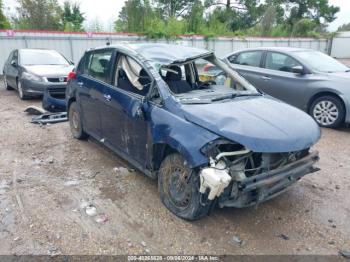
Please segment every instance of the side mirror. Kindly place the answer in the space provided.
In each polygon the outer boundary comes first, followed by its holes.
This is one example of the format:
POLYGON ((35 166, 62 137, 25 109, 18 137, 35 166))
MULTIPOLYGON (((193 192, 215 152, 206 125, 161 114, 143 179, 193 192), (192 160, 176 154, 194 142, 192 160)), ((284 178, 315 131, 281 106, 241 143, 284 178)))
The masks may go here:
POLYGON ((12 59, 11 64, 13 67, 17 67, 17 63, 14 59, 13 61, 12 59))
POLYGON ((294 66, 293 68, 292 66, 292 71, 293 73, 303 75, 305 73, 304 70, 303 66, 294 66))

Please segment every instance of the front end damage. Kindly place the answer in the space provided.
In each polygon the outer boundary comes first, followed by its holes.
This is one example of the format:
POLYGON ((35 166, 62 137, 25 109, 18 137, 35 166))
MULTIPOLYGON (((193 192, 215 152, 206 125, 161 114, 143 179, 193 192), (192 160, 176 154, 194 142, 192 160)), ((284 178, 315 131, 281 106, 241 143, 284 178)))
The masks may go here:
POLYGON ((214 200, 217 196, 219 207, 236 207, 238 208, 256 205, 274 197, 283 192, 291 185, 307 174, 317 171, 313 166, 319 159, 318 152, 309 152, 309 148, 297 152, 283 153, 259 153, 253 152, 245 148, 241 145, 224 140, 217 140, 203 148, 202 151, 210 160, 210 166, 201 169, 200 174, 200 192, 207 195, 208 200, 214 200))

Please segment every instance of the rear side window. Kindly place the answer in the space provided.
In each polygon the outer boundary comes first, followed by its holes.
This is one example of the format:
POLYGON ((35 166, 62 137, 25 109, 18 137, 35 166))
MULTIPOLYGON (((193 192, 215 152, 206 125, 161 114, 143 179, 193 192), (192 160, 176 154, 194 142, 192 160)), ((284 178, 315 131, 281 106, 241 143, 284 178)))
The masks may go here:
POLYGON ((113 50, 102 50, 104 51, 100 51, 88 53, 86 58, 85 59, 85 68, 84 73, 98 80, 108 83, 110 82, 110 66, 113 50))
POLYGON ((292 72, 292 68, 296 66, 301 66, 301 64, 296 61, 296 60, 289 56, 281 53, 272 52, 268 52, 266 57, 265 68, 273 70, 275 70, 287 72, 292 72))
POLYGON ((263 52, 264 51, 253 51, 249 52, 245 52, 231 56, 230 58, 229 56, 229 61, 234 64, 236 64, 248 66, 259 67, 260 65, 261 60, 263 52))

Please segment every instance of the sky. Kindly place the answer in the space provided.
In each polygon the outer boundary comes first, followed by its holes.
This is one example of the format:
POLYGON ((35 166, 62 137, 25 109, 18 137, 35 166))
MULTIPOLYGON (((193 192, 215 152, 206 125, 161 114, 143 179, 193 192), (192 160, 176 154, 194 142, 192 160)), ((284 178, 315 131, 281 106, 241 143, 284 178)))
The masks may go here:
MULTIPOLYGON (((116 20, 121 9, 124 4, 125 0, 76 0, 77 3, 80 3, 81 9, 87 19, 86 26, 91 21, 97 18, 101 22, 103 26, 105 31, 109 31, 113 30, 113 22, 116 20)), ((339 26, 345 23, 350 23, 350 0, 329 0, 330 4, 340 7, 340 11, 337 15, 337 19, 329 25, 329 31, 336 31, 339 26)), ((5 11, 8 14, 13 13, 16 5, 17 0, 3 0, 5 11)), ((58 0, 61 4, 65 0, 58 0)))

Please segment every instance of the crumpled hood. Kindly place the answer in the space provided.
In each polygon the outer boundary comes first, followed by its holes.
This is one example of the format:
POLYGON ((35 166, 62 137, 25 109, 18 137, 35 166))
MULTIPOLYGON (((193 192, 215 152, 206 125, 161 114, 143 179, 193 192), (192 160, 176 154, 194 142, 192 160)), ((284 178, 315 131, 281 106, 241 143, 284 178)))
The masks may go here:
POLYGON ((24 66, 26 70, 30 73, 32 73, 39 76, 50 77, 57 77, 68 76, 69 72, 71 72, 73 70, 74 66, 72 65, 33 65, 29 66, 24 66))
POLYGON ((246 97, 236 98, 231 101, 219 103, 182 105, 184 115, 187 120, 211 131, 225 138, 243 145, 247 148, 255 152, 291 152, 305 149, 315 144, 320 137, 320 129, 314 120, 307 114, 296 108, 267 96, 261 96, 257 97, 246 97))

